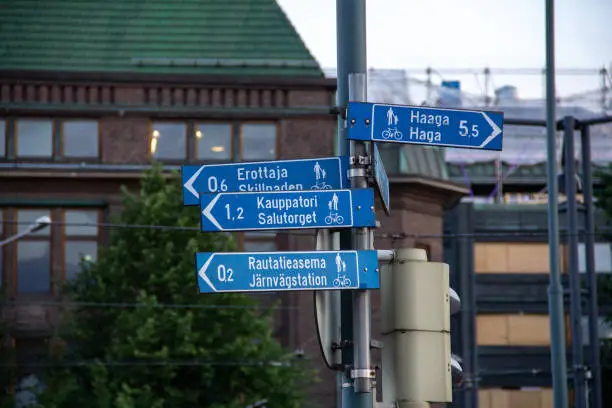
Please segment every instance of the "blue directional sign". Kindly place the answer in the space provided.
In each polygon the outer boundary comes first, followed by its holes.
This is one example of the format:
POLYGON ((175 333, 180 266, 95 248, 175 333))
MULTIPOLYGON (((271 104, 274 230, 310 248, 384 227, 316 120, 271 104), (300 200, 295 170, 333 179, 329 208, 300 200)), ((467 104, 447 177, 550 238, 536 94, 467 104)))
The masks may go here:
POLYGON ((328 158, 292 160, 238 163, 207 165, 187 165, 182 167, 183 203, 187 206, 194 206, 199 204, 199 193, 234 192, 322 190, 340 189, 349 188, 348 174, 348 157, 330 157, 328 158))
POLYGON ((364 250, 362 251, 323 251, 301 252, 203 253, 196 253, 196 277, 200 293, 250 292, 263 291, 331 290, 338 289, 380 289, 377 250, 364 250))
POLYGON ((502 147, 503 125, 503 112, 489 112, 453 109, 449 109, 354 102, 348 102, 348 138, 354 140, 416 144, 501 151, 502 147))
POLYGON ((377 144, 373 143, 374 174, 376 182, 377 190, 381 199, 386 214, 390 216, 390 195, 389 182, 388 178, 377 144))
POLYGON ((374 194, 372 189, 353 189, 348 190, 296 191, 233 193, 210 193, 200 194, 202 232, 292 229, 367 227, 376 227, 374 207, 374 194))

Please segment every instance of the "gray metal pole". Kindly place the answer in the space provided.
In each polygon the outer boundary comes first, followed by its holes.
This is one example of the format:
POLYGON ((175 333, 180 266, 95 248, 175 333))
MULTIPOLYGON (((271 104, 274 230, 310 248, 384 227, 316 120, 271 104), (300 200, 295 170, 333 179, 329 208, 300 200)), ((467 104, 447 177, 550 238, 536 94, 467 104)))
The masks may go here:
POLYGON ((462 400, 461 408, 478 408, 478 353, 474 339, 475 333, 474 328, 477 312, 477 306, 475 294, 476 282, 473 265, 474 241, 470 236, 473 231, 473 203, 460 204, 455 211, 456 231, 466 237, 457 240, 453 240, 454 252, 458 255, 459 263, 452 263, 454 273, 458 274, 459 293, 461 293, 462 303, 460 315, 461 351, 464 373, 463 388, 459 394, 462 400))
MULTIPOLYGON (((367 74, 366 41, 366 5, 365 0, 336 0, 337 41, 337 104, 341 107, 346 106, 349 100, 349 74, 367 74)), ((372 407, 372 393, 360 394, 354 393, 352 388, 345 386, 351 382, 350 373, 345 370, 342 379, 342 406, 347 408, 372 407)), ((353 294, 349 291, 343 291, 341 305, 341 322, 342 339, 346 341, 345 344, 353 344, 353 294)), ((339 154, 345 156, 351 153, 346 132, 345 121, 339 116, 338 129, 338 136, 339 154)), ((346 347, 342 349, 342 362, 345 367, 354 366, 353 350, 346 347)), ((351 231, 341 233, 340 241, 341 249, 353 249, 353 244, 351 231)), ((369 297, 362 297, 361 302, 369 301, 369 297)), ((354 384, 363 385, 361 379, 354 384)))
MULTIPOLYGON (((372 407, 373 402, 372 387, 371 353, 370 349, 371 327, 371 302, 370 291, 366 290, 353 291, 353 369, 351 375, 354 382, 355 401, 353 407, 372 407)), ((367 188, 366 168, 361 159, 370 158, 365 142, 350 141, 350 147, 351 157, 355 159, 351 166, 350 172, 351 188, 367 188)), ((349 99, 353 101, 367 101, 367 74, 361 73, 349 75, 349 99)), ((373 249, 369 228, 354 228, 353 233, 353 248, 362 250, 373 249)))
POLYGON ((571 304, 572 353, 574 380, 574 408, 585 408, 586 399, 583 348, 581 295, 581 280, 579 272, 578 253, 578 213, 576 197, 576 176, 574 134, 575 121, 574 117, 565 117, 563 121, 564 127, 564 139, 565 161, 564 165, 565 181, 568 237, 567 242, 571 304))
POLYGON ((589 130, 589 126, 584 126, 581 131, 582 164, 583 184, 583 192, 585 208, 585 261, 589 292, 589 354, 591 377, 591 408, 603 408, 602 393, 598 320, 599 314, 598 309, 597 286, 597 277, 595 269, 594 240, 595 227, 594 220, 593 183, 591 161, 591 147, 589 130))
POLYGON ((549 306, 551 349, 551 368, 553 380, 554 408, 568 408, 567 368, 564 323, 563 291, 559 266, 559 236, 558 213, 558 193, 556 159, 556 111, 555 78, 554 22, 554 0, 546 0, 546 99, 547 110, 546 114, 547 124, 547 167, 549 258, 550 271, 549 276, 549 306))

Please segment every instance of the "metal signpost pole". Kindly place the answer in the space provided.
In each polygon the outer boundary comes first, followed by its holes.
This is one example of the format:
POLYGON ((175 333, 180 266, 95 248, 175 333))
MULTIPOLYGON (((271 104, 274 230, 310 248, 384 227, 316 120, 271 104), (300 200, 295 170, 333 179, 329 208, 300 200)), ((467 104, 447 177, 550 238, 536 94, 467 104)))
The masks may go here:
POLYGON ((576 179, 574 133, 575 121, 574 117, 565 117, 563 121, 564 125, 564 139, 565 161, 564 165, 566 200, 568 240, 567 239, 570 282, 572 330, 572 341, 574 384, 574 408, 585 408, 586 397, 585 388, 585 378, 583 352, 581 293, 581 279, 579 274, 578 247, 578 227, 576 193, 576 179))
POLYGON ((593 191, 593 185, 590 135, 589 132, 589 125, 585 125, 581 131, 582 164, 583 182, 583 190, 585 209, 585 260, 589 292, 589 346, 591 379, 591 392, 592 408, 603 408, 601 384, 600 352, 598 330, 598 319, 599 315, 597 293, 597 277, 595 269, 594 240, 595 223, 594 218, 593 191))
POLYGON ((553 380, 554 408, 568 408, 567 368, 564 322, 563 289, 561 283, 559 264, 559 244, 557 168, 556 163, 556 113, 555 78, 554 27, 554 0, 546 0, 546 71, 547 139, 547 179, 548 195, 549 263, 550 267, 549 284, 549 304, 551 351, 551 368, 553 380))
MULTIPOLYGON (((371 368, 370 353, 371 321, 371 302, 370 291, 366 290, 353 292, 353 367, 351 374, 354 384, 355 400, 352 407, 359 408, 373 407, 372 388, 372 382, 373 372, 371 368)), ((371 163, 371 157, 364 142, 350 141, 350 156, 352 160, 350 172, 351 188, 368 188, 368 182, 366 175, 366 166, 371 163)), ((367 92, 366 73, 349 74, 349 100, 354 101, 365 101, 367 92)), ((358 250, 367 250, 372 249, 372 243, 370 237, 370 232, 368 228, 353 229, 353 247, 358 250)))
MULTIPOLYGON (((468 148, 501 151, 503 135, 503 112, 475 111, 363 102, 365 94, 365 75, 352 74, 351 79, 351 96, 347 109, 347 137, 352 143, 351 157, 352 161, 350 173, 352 191, 360 191, 365 184, 364 167, 372 164, 375 182, 384 210, 388 215, 390 202, 388 179, 375 143, 420 144, 424 145, 468 148), (367 152, 363 142, 370 142, 371 151, 367 152)), ((355 327, 354 362, 353 367, 357 369, 353 374, 363 375, 363 379, 354 381, 355 392, 365 392, 371 381, 371 373, 366 370, 369 363, 369 351, 365 347, 369 329, 369 298, 358 292, 355 296, 354 311, 364 315, 356 317, 353 322, 363 327, 355 327)), ((423 386, 418 398, 423 398, 424 393, 433 392, 427 397, 440 398, 434 401, 451 401, 450 381, 436 391, 433 387, 423 386)), ((359 248, 370 248, 371 243, 366 234, 357 229, 354 244, 359 248)), ((418 362, 407 362, 402 359, 402 371, 418 369, 418 362)), ((383 362, 383 370, 393 375, 394 369, 385 368, 383 362)), ((370 225, 353 225, 359 228, 371 228, 370 225)), ((413 379, 417 378, 411 370, 409 377, 413 379)), ((437 327, 442 333, 449 329, 437 327)), ((419 381, 410 384, 425 384, 419 381)), ((415 313, 413 309, 405 313, 415 313)), ((407 348, 405 344, 397 347, 407 348)), ((414 396, 411 391, 403 390, 414 396)), ((349 407, 359 406, 355 403, 349 407)))
MULTIPOLYGON (((367 74, 366 43, 366 30, 365 23, 366 5, 365 0, 337 0, 336 5, 337 37, 337 104, 341 107, 346 106, 349 100, 349 74, 367 74)), ((361 346, 355 343, 360 339, 353 339, 353 294, 348 291, 342 291, 341 311, 342 337, 344 341, 342 352, 342 361, 344 365, 349 367, 363 361, 353 361, 353 351, 345 346, 354 344, 354 349, 359 350, 361 346)), ((340 383, 342 387, 342 406, 354 408, 372 406, 372 399, 358 397, 362 395, 366 397, 372 394, 355 394, 348 386, 351 382, 351 378, 346 371, 343 371, 340 383)), ((344 118, 339 117, 338 134, 339 156, 347 156, 351 153, 347 136, 346 122, 344 118)), ((341 249, 348 249, 352 247, 351 236, 349 231, 341 233, 341 249)), ((369 296, 361 293, 354 296, 362 306, 369 306, 369 296)), ((362 379, 357 379, 354 384, 360 388, 364 385, 362 379)), ((356 310, 358 317, 360 310, 356 310)), ((362 329, 369 330, 369 326, 362 329)), ((369 342, 367 345, 369 354, 369 342)))

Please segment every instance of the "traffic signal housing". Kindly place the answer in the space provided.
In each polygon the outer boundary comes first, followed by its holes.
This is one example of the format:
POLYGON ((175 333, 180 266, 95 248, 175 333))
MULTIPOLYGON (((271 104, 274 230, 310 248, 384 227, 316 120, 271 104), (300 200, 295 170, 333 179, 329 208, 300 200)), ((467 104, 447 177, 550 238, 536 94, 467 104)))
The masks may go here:
POLYGON ((451 354, 450 329, 450 316, 461 309, 460 297, 449 287, 449 264, 437 262, 428 262, 426 250, 410 248, 396 250, 391 265, 381 268, 381 302, 383 347, 382 352, 382 397, 385 404, 393 403, 400 408, 408 402, 452 402, 452 388, 462 382, 463 372, 459 358, 451 354))

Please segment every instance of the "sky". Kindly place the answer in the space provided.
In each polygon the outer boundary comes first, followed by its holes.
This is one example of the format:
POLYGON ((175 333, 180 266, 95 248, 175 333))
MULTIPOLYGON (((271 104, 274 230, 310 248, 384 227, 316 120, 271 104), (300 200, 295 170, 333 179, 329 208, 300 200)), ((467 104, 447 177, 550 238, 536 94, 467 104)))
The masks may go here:
MULTIPOLYGON (((367 5, 367 51, 369 68, 406 69, 415 74, 423 73, 427 67, 433 67, 445 80, 461 80, 463 90, 475 92, 481 88, 483 76, 453 74, 449 68, 472 68, 480 73, 485 68, 533 68, 540 69, 545 67, 545 0, 368 0, 367 5)), ((568 68, 587 68, 595 71, 605 66, 612 72, 612 0, 556 0, 555 5, 555 30, 557 77, 557 91, 559 96, 565 96, 600 87, 601 77, 595 73, 587 76, 563 75, 562 70, 568 68)), ((336 67, 336 20, 334 0, 277 0, 315 57, 324 68, 336 67)), ((494 87, 510 84, 517 86, 520 98, 543 97, 543 76, 503 75, 492 73, 494 87)))

